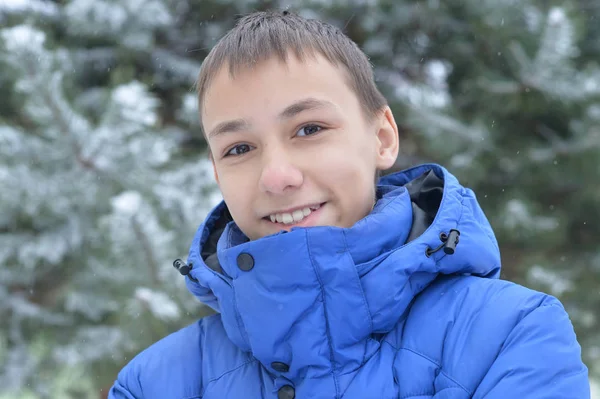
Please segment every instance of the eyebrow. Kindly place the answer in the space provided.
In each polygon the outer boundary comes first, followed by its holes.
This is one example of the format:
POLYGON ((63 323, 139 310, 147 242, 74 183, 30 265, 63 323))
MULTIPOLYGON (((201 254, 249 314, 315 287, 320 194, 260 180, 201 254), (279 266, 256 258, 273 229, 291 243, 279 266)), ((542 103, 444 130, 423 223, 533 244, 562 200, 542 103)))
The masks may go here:
MULTIPOLYGON (((290 119, 305 111, 326 108, 335 108, 335 105, 330 101, 313 98, 306 98, 295 102, 288 106, 278 114, 278 119, 283 120, 290 119)), ((247 130, 251 127, 251 123, 245 119, 236 119, 219 123, 216 127, 211 130, 208 135, 209 138, 217 136, 226 133, 238 132, 243 130, 247 130)))
POLYGON ((309 110, 319 109, 326 108, 331 108, 335 107, 333 103, 325 100, 321 100, 314 98, 306 98, 293 103, 287 107, 279 114, 278 119, 290 119, 303 112, 309 110))
POLYGON ((243 119, 236 119, 219 123, 216 127, 211 130, 208 135, 209 138, 217 136, 227 132, 236 132, 244 130, 249 128, 250 124, 247 120, 243 119))

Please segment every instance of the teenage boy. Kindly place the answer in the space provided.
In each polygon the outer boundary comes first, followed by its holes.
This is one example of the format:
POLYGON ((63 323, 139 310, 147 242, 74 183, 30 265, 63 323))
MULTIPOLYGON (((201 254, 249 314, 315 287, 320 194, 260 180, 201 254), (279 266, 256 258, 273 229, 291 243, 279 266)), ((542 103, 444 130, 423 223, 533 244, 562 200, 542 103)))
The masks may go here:
POLYGON ((355 43, 333 26, 289 13, 259 12, 246 16, 218 42, 205 60, 197 83, 200 113, 217 181, 224 199, 208 216, 194 237, 187 262, 176 262, 194 296, 218 312, 168 336, 141 353, 122 370, 108 397, 148 399, 247 398, 394 398, 579 399, 590 398, 588 376, 570 319, 558 299, 500 279, 500 256, 496 238, 472 191, 460 185, 456 178, 440 165, 424 165, 377 179, 379 173, 393 166, 399 151, 398 131, 392 112, 376 86, 369 61, 355 43))

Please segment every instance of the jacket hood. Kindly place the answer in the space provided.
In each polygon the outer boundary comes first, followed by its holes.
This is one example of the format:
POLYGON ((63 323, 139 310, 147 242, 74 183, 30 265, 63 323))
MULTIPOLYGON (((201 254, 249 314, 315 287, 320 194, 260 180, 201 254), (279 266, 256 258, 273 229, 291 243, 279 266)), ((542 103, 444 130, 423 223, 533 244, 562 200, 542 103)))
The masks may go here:
POLYGON ((383 177, 377 187, 377 202, 372 212, 349 228, 325 226, 300 228, 249 241, 230 218, 225 202, 216 206, 198 230, 191 245, 188 262, 192 268, 186 280, 189 290, 200 300, 220 313, 222 322, 229 339, 243 351, 250 352, 272 373, 281 376, 281 363, 286 367, 285 377, 292 379, 348 374, 360 367, 380 346, 376 336, 391 331, 406 315, 414 298, 440 275, 459 274, 498 278, 500 271, 500 256, 497 242, 490 225, 471 190, 461 186, 455 177, 439 165, 427 164, 383 177))

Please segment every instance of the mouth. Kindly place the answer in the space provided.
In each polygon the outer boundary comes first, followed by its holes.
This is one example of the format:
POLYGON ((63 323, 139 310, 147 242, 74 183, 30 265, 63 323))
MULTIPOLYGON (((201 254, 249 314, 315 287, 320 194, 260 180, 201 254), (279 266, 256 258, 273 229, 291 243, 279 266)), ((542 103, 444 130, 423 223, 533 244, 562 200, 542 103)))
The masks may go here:
POLYGON ((282 227, 296 227, 309 226, 315 221, 317 216, 321 213, 322 209, 326 202, 294 209, 285 212, 270 214, 262 219, 272 224, 282 227))

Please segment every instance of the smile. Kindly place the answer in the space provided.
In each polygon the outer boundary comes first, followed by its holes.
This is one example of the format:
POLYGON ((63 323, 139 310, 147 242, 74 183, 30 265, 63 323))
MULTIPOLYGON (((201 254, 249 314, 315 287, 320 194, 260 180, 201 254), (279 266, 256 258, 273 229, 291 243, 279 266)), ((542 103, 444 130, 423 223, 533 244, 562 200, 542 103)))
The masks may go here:
POLYGON ((280 212, 271 214, 265 218, 269 220, 273 223, 278 223, 288 225, 297 224, 307 219, 310 215, 319 210, 324 203, 308 206, 285 212, 280 212))

